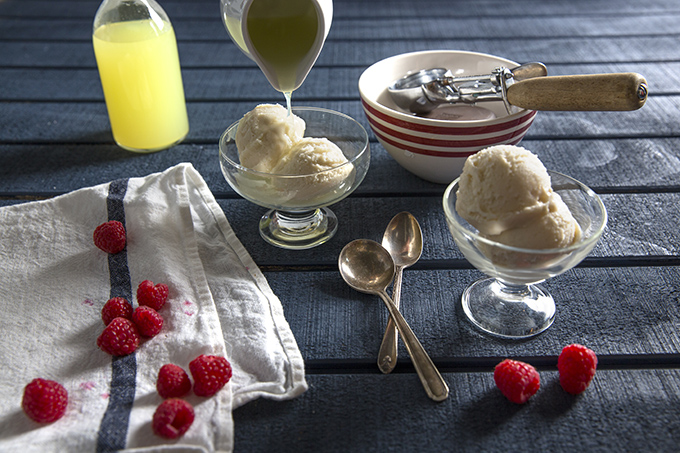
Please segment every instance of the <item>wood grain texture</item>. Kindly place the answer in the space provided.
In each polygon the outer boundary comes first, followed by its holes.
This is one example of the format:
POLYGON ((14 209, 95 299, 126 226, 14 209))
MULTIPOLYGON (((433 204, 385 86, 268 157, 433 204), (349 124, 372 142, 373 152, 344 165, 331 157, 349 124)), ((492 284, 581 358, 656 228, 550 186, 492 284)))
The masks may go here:
MULTIPOLYGON (((160 153, 141 155, 127 152, 115 146, 110 135, 101 123, 107 121, 104 112, 100 122, 86 116, 79 117, 84 123, 91 122, 92 130, 81 129, 80 134, 61 128, 64 120, 56 110, 46 108, 35 113, 36 121, 43 124, 43 128, 33 128, 35 134, 29 137, 21 126, 9 124, 9 129, 15 129, 17 138, 0 145, 0 197, 27 192, 53 195, 127 176, 143 176, 149 173, 162 171, 181 162, 190 162, 199 170, 218 198, 233 197, 234 193, 224 179, 219 168, 217 143, 183 144, 160 153), (39 186, 35 186, 35 180, 45 181, 39 186), (50 134, 54 141, 50 143, 50 134)), ((633 191, 643 192, 666 191, 677 191, 680 179, 680 138, 638 138, 609 140, 548 138, 526 139, 520 144, 538 155, 549 169, 568 174, 600 192, 633 191)), ((371 142, 371 165, 364 182, 351 197, 399 196, 406 198, 426 195, 442 196, 445 185, 430 183, 415 176, 397 164, 377 142, 371 142)), ((571 125, 590 127, 596 131, 602 124, 575 118, 571 125)), ((63 112, 66 117, 71 112, 63 112)))
POLYGON ((277 402, 259 399, 235 411, 236 451, 513 451, 525 446, 542 451, 677 451, 680 440, 680 233, 680 45, 680 4, 675 0, 577 0, 566 2, 535 0, 422 0, 334 0, 334 21, 323 52, 302 87, 293 94, 293 104, 338 109, 370 128, 361 107, 357 82, 363 70, 380 59, 406 52, 434 49, 467 50, 498 55, 520 62, 543 61, 552 75, 636 72, 646 77, 651 95, 642 109, 631 112, 540 112, 521 144, 538 155, 547 168, 571 175, 599 192, 609 212, 608 226, 600 242, 581 265, 544 283, 555 297, 558 313, 555 324, 541 336, 525 341, 499 340, 480 333, 465 318, 458 300, 465 287, 483 275, 464 259, 448 232, 440 202, 445 186, 424 181, 399 166, 370 132, 371 166, 362 186, 348 198, 332 206, 341 221, 335 238, 318 248, 293 252, 268 246, 258 235, 257 224, 265 209, 243 200, 229 187, 219 170, 217 140, 224 129, 260 102, 284 102, 253 63, 232 44, 220 19, 218 0, 161 0, 176 29, 191 130, 185 142, 164 152, 142 155, 125 152, 113 142, 91 43, 92 20, 100 0, 0 0, 0 207, 20 204, 125 177, 141 177, 186 161, 193 164, 205 179, 235 231, 277 294, 306 362, 309 391, 292 401, 277 402), (392 375, 382 376, 374 362, 388 315, 377 298, 350 290, 337 272, 337 257, 345 244, 356 238, 379 239, 391 217, 404 209, 416 215, 425 236, 421 261, 404 272, 402 313, 451 386, 451 397, 441 405, 426 398, 402 344, 398 365, 392 375), (600 367, 593 385, 581 396, 571 397, 559 388, 555 363, 562 346, 572 342, 584 343, 599 353, 600 367), (542 389, 526 406, 516 406, 503 398, 493 384, 492 367, 506 356, 530 362, 541 371, 542 389))
POLYGON ((429 451, 498 452, 534 450, 557 452, 587 451, 591 452, 644 451, 650 448, 663 452, 676 451, 680 438, 677 408, 680 401, 679 370, 634 370, 629 371, 599 371, 590 388, 578 397, 569 396, 560 388, 556 372, 541 372, 542 388, 526 405, 521 406, 508 402, 494 386, 492 373, 464 373, 443 375, 451 389, 451 397, 443 403, 431 403, 419 387, 415 375, 369 376, 358 380, 352 376, 309 376, 310 390, 300 398, 286 402, 258 400, 234 411, 236 429, 235 452, 302 451, 306 450, 329 452, 429 451), (271 434, 263 438, 260 427, 265 424, 271 434))
POLYGON ((622 73, 574 75, 541 77, 520 81, 508 87, 507 98, 509 103, 525 109, 545 111, 626 111, 637 110, 643 106, 647 98, 647 82, 639 73, 622 73))

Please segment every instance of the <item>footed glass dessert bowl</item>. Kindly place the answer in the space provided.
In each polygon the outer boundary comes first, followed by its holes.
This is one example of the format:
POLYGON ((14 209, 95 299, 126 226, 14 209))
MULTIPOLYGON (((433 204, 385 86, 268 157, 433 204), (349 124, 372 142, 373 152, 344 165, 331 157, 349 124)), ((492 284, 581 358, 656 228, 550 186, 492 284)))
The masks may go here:
POLYGON ((370 152, 367 132, 359 123, 347 115, 327 109, 308 107, 293 107, 292 112, 306 122, 305 137, 326 138, 340 148, 347 161, 328 169, 300 174, 275 174, 258 171, 242 166, 235 140, 239 121, 228 127, 219 139, 219 155, 221 170, 228 183, 239 195, 253 203, 269 209, 259 221, 259 231, 264 240, 276 246, 288 249, 305 249, 317 246, 329 240, 337 231, 338 219, 328 207, 350 195, 363 181, 370 163, 370 152))
POLYGON ((490 277, 473 283, 464 292, 461 299, 463 310, 470 321, 481 330, 499 337, 520 339, 534 336, 546 330, 553 323, 556 312, 555 302, 550 294, 537 284, 563 273, 581 262, 591 251, 603 233, 607 220, 606 208, 597 194, 580 182, 559 173, 548 171, 554 193, 558 193, 579 225, 581 232, 580 238, 571 246, 549 249, 534 249, 513 247, 488 239, 461 217, 456 208, 459 179, 454 180, 447 188, 443 198, 443 206, 448 226, 455 242, 467 260, 476 268, 490 277))

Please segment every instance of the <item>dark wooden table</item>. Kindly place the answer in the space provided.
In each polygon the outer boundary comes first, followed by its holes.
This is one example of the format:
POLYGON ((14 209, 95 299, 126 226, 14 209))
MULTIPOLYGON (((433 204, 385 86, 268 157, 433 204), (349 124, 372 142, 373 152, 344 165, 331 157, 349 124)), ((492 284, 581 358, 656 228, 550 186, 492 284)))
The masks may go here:
POLYGON ((99 4, 96 0, 0 0, 0 206, 53 196, 122 177, 143 176, 188 160, 202 173, 239 237, 266 276, 281 301, 306 363, 309 391, 287 403, 259 399, 235 411, 236 451, 501 451, 527 449, 542 451, 678 451, 680 440, 680 36, 680 4, 674 0, 574 0, 570 1, 336 0, 333 25, 324 50, 304 85, 294 95, 294 104, 320 106, 344 112, 369 126, 359 103, 357 80, 364 69, 382 58, 413 50, 452 49, 490 53, 518 61, 543 61, 552 75, 636 71, 646 76, 651 94, 643 110, 622 113, 540 112, 522 144, 540 156, 547 168, 571 175, 597 190, 608 208, 610 221, 600 243, 580 266, 544 284, 555 296, 559 316, 546 333, 527 341, 503 341, 479 333, 464 318, 459 300, 465 286, 481 276, 460 254, 448 233, 440 203, 445 186, 425 182, 402 169, 371 136, 372 163, 365 181, 353 195, 333 207, 342 222, 331 242, 307 251, 286 251, 266 245, 257 234, 257 221, 264 210, 238 197, 222 177, 217 161, 217 138, 226 127, 260 102, 283 102, 254 64, 238 51, 222 25, 218 0, 167 0, 162 2, 176 29, 192 132, 182 144, 160 153, 137 156, 114 145, 91 44, 92 19, 99 4), (428 400, 402 345, 396 371, 382 376, 374 362, 386 322, 386 311, 376 298, 355 292, 342 281, 335 264, 341 247, 355 238, 379 239, 391 216, 406 209, 415 215, 424 230, 425 250, 419 263, 405 271, 402 312, 444 375, 452 393, 444 403, 428 400), (575 398, 560 390, 555 360, 563 345, 580 342, 598 352, 600 363, 596 378, 585 393, 575 398), (528 361, 541 371, 542 389, 526 406, 508 402, 495 387, 491 370, 505 356, 528 361))

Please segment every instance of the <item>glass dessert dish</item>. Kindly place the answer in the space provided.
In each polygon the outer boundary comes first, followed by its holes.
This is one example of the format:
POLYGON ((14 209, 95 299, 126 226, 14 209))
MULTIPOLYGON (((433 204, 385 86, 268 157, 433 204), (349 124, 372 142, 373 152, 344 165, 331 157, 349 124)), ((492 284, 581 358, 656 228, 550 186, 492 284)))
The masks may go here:
POLYGON ((350 195, 363 181, 370 163, 370 152, 367 132, 359 123, 347 115, 327 109, 308 107, 293 107, 292 112, 306 122, 305 137, 326 138, 339 147, 348 161, 330 169, 307 174, 285 175, 256 171, 241 165, 235 139, 239 121, 228 127, 219 139, 219 153, 221 170, 228 183, 239 195, 251 202, 269 209, 259 221, 259 231, 264 240, 276 246, 288 249, 306 249, 325 243, 335 234, 338 224, 337 216, 327 207, 350 195))
POLYGON ((461 299, 463 310, 473 324, 484 331, 499 337, 519 339, 534 336, 546 330, 554 321, 556 309, 552 296, 537 284, 563 273, 581 262, 591 251, 603 233, 607 220, 606 209, 598 195, 582 183, 559 173, 548 171, 554 192, 559 194, 580 226, 581 238, 569 247, 546 249, 533 249, 512 247, 486 238, 460 216, 456 209, 456 204, 459 179, 454 180, 447 188, 443 198, 443 206, 448 226, 455 242, 467 260, 476 268, 491 277, 475 282, 465 289, 461 299))

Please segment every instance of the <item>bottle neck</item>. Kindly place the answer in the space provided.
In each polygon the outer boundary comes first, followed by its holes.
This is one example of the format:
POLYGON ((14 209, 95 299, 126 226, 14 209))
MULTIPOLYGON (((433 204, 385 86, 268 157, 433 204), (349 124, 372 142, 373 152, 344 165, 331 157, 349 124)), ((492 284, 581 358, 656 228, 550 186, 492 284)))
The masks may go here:
POLYGON ((93 26, 93 31, 103 25, 120 22, 139 20, 150 20, 157 24, 159 28, 163 28, 163 22, 170 23, 168 16, 159 4, 154 0, 104 0, 101 4, 95 15, 93 26))

